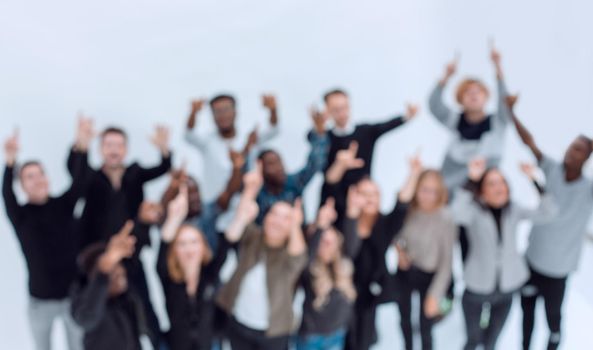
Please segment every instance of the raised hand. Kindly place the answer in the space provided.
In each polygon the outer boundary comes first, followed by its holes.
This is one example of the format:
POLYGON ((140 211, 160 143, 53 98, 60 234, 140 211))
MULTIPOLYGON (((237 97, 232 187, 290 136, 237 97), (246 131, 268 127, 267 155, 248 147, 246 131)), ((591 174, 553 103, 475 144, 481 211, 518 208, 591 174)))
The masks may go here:
POLYGON ((349 187, 347 195, 347 217, 353 219, 357 219, 360 215, 365 204, 365 200, 363 196, 359 192, 357 188, 353 185, 349 187))
POLYGON ((108 274, 125 258, 129 258, 134 254, 136 239, 131 233, 134 226, 133 221, 127 221, 120 231, 118 233, 111 237, 106 250, 99 260, 98 267, 101 272, 108 274))
POLYGON ((418 151, 414 156, 409 159, 409 162, 410 172, 415 175, 420 175, 420 174, 423 170, 423 165, 421 159, 420 152, 418 151))
POLYGON ((262 103, 265 108, 271 111, 277 109, 277 105, 275 96, 270 94, 265 94, 263 95, 262 96, 262 103))
POLYGON ((151 142, 158 148, 162 155, 167 156, 169 153, 169 129, 162 125, 157 125, 155 129, 155 133, 151 138, 151 142))
POLYGON ((323 230, 328 228, 334 223, 337 218, 337 213, 335 209, 335 201, 333 197, 329 197, 324 204, 319 210, 317 218, 317 227, 323 230))
POLYGON ((292 207, 292 219, 293 227, 296 227, 300 229, 304 222, 304 213, 302 204, 302 200, 301 198, 297 198, 294 202, 293 206, 292 207))
POLYGON ((358 150, 358 144, 356 141, 352 141, 347 149, 341 150, 337 152, 336 157, 336 162, 347 170, 358 169, 363 167, 365 163, 363 159, 357 158, 356 157, 358 150))
POLYGON ((147 201, 143 201, 140 206, 138 213, 138 218, 141 223, 148 225, 153 225, 157 224, 162 220, 163 216, 163 208, 160 203, 147 201))
POLYGON ((190 114, 187 121, 187 128, 189 129, 193 129, 195 125, 196 121, 197 115, 200 112, 207 101, 207 100, 203 98, 201 99, 196 99, 191 101, 191 109, 190 114))
POLYGON ((88 151, 89 146, 96 133, 94 129, 94 122, 92 118, 88 117, 81 113, 80 113, 78 117, 78 124, 77 128, 75 144, 75 148, 80 151, 84 152, 88 151))
POLYGON ((17 155, 19 150, 19 132, 18 128, 14 130, 12 135, 6 139, 4 146, 5 152, 5 158, 7 166, 13 166, 16 162, 17 155))
POLYGON ((525 162, 521 162, 520 164, 520 168, 521 170, 530 180, 535 181, 536 179, 536 166, 533 164, 525 162))
POLYGON ((468 165, 468 176, 471 181, 478 182, 482 177, 483 176, 487 169, 487 163, 485 158, 475 158, 469 162, 468 165))
POLYGON ((493 40, 491 40, 490 45, 490 57, 495 67, 496 73, 498 79, 502 79, 503 77, 501 62, 501 57, 500 52, 496 49, 494 45, 493 40))
POLYGON ((416 117, 417 115, 419 110, 419 106, 416 104, 407 104, 406 108, 406 112, 404 116, 404 118, 407 122, 408 121, 416 117))
POLYGON ((170 201, 167 207, 167 218, 175 221, 181 223, 187 216, 189 208, 188 189, 186 184, 181 184, 177 195, 174 199, 170 201))
POLYGON ((261 162, 262 161, 258 161, 256 167, 245 174, 243 177, 244 191, 243 189, 244 194, 255 198, 255 197, 263 185, 263 166, 261 162))
POLYGON ((505 101, 508 107, 511 111, 513 110, 516 103, 517 103, 519 96, 518 94, 514 95, 508 95, 505 97, 505 101))
POLYGON ((329 121, 329 115, 326 110, 322 111, 319 111, 313 104, 310 109, 310 114, 314 124, 314 126, 316 133, 320 134, 320 135, 325 133, 326 129, 325 126, 328 119, 329 121))
POLYGON ((258 142, 258 126, 256 126, 249 134, 247 140, 247 141, 243 150, 243 154, 246 158, 248 156, 250 151, 258 142))
POLYGON ((454 74, 456 73, 457 69, 458 61, 458 57, 455 58, 455 59, 448 63, 445 67, 445 73, 443 77, 440 82, 441 85, 445 85, 454 74))

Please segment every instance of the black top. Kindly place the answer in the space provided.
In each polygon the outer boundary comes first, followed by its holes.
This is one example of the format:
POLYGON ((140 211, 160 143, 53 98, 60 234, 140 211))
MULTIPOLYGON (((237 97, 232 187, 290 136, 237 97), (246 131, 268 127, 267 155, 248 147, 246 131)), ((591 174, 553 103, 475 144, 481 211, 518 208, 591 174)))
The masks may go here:
POLYGON ((146 326, 146 320, 141 302, 137 296, 131 292, 127 292, 115 298, 108 297, 109 276, 98 272, 87 284, 82 283, 75 286, 72 293, 72 316, 84 331, 84 350, 141 350, 140 335, 144 334, 150 336, 146 326))
MULTIPOLYGON (((371 291, 371 284, 376 283, 383 287, 387 284, 388 272, 385 263, 385 254, 392 241, 403 225, 408 208, 408 203, 403 203, 398 201, 390 214, 386 215, 380 214, 375 224, 369 237, 362 240, 360 249, 354 260, 355 269, 354 278, 354 282, 358 293, 357 304, 369 306, 374 305, 378 299, 378 294, 371 291)), ((357 232, 357 220, 346 218, 343 224, 343 231, 347 236, 352 235, 351 231, 357 232)))
POLYGON ((13 190, 14 168, 6 166, 3 181, 3 196, 7 215, 13 226, 25 258, 29 274, 29 292, 31 296, 41 299, 61 299, 67 297, 69 288, 76 275, 77 238, 73 213, 76 203, 82 196, 84 192, 84 171, 87 165, 87 154, 71 151, 69 157, 69 162, 72 166, 73 180, 70 188, 59 197, 50 197, 45 204, 39 205, 28 203, 24 205, 19 205, 13 190))
MULTIPOLYGON (((366 176, 370 176, 375 145, 378 139, 384 134, 400 126, 405 123, 405 119, 400 116, 392 119, 386 122, 375 124, 363 124, 357 125, 352 133, 347 135, 341 136, 336 135, 333 130, 329 130, 330 147, 328 158, 324 172, 332 165, 339 150, 347 149, 352 141, 357 141, 359 148, 356 156, 364 160, 363 168, 347 171, 342 179, 337 185, 337 190, 345 194, 351 185, 356 183, 366 176)), ((338 214, 338 218, 337 222, 339 225, 345 214, 345 195, 344 195, 342 200, 336 198, 336 210, 338 214)), ((333 190, 329 189, 330 184, 324 183, 322 188, 321 203, 323 204, 333 190)))
POLYGON ((462 138, 468 140, 480 140, 483 134, 491 130, 491 116, 488 116, 483 120, 477 123, 471 123, 467 121, 464 113, 462 113, 458 123, 457 128, 462 138))
MULTIPOLYGON (((91 174, 86 193, 86 204, 81 219, 81 223, 83 239, 82 243, 83 247, 95 242, 107 242, 109 238, 120 230, 127 220, 136 218, 140 205, 144 199, 143 186, 146 182, 150 181, 166 173, 171 167, 171 156, 163 157, 159 166, 151 168, 143 168, 135 162, 126 168, 122 180, 120 189, 114 189, 109 179, 101 169, 95 170, 90 170, 91 174)), ((138 247, 151 244, 148 235, 143 235, 138 238, 138 247)))
POLYGON ((186 283, 176 283, 170 277, 167 265, 167 255, 170 244, 161 241, 157 263, 157 271, 162 284, 166 302, 166 307, 170 322, 170 329, 168 337, 171 350, 210 350, 214 334, 219 326, 216 317, 215 294, 220 284, 219 273, 225 261, 230 243, 221 235, 217 249, 212 261, 207 265, 203 267, 199 277, 198 287, 195 296, 188 296, 186 289, 186 283))
MULTIPOLYGON (((346 329, 352 315, 352 304, 342 292, 335 288, 331 290, 326 300, 326 304, 320 309, 316 309, 313 305, 316 296, 313 287, 313 277, 311 273, 311 264, 316 257, 322 233, 321 229, 316 231, 308 243, 309 263, 309 267, 304 271, 301 281, 305 294, 303 306, 303 312, 301 328, 299 333, 302 335, 319 334, 330 334, 342 329, 346 329)), ((359 250, 361 242, 354 230, 349 230, 344 238, 343 254, 343 258, 352 259, 356 256, 359 250)))

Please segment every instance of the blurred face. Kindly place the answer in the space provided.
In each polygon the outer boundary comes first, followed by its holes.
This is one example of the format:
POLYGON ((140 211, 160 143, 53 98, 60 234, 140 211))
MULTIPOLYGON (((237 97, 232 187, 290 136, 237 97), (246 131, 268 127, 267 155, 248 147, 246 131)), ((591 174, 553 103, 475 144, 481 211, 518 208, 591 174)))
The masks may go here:
POLYGON ((277 186, 280 186, 284 185, 286 178, 284 167, 281 159, 279 155, 275 152, 266 152, 262 159, 263 175, 264 181, 269 184, 277 186))
POLYGON ((475 113, 480 112, 484 110, 488 97, 487 93, 483 90, 482 86, 477 83, 471 83, 465 90, 461 96, 461 104, 465 112, 475 113))
POLYGON ((127 141, 125 136, 121 134, 117 133, 107 133, 102 137, 101 146, 101 155, 105 166, 110 167, 118 167, 122 166, 126 157, 127 153, 127 141))
POLYGON ((326 102, 326 108, 329 114, 333 120, 336 126, 343 128, 347 126, 350 116, 350 109, 349 100, 347 96, 342 94, 334 94, 329 96, 326 102))
POLYGON ((46 202, 49 196, 49 183, 42 167, 37 164, 30 164, 21 169, 20 176, 21 185, 30 203, 42 203, 46 202))
POLYGON ((495 208, 501 208, 505 206, 509 201, 509 189, 505 179, 501 172, 497 170, 489 170, 485 175, 481 189, 481 197, 484 202, 489 206, 495 208))
POLYGON ((373 181, 369 180, 364 180, 359 183, 357 187, 359 192, 364 199, 365 203, 362 209, 363 214, 371 215, 375 215, 379 213, 380 205, 380 192, 378 187, 373 181))
POLYGON ((317 254, 319 259, 324 263, 328 264, 334 261, 337 257, 341 247, 340 240, 338 234, 335 229, 331 228, 324 231, 322 235, 320 240, 317 254))
POLYGON ((173 247, 175 256, 182 268, 194 264, 201 265, 204 255, 206 249, 205 242, 201 233, 193 227, 189 226, 182 226, 175 240, 174 247, 173 247))
POLYGON ((272 248, 279 248, 285 244, 292 228, 292 208, 287 202, 278 202, 273 205, 264 218, 263 225, 263 229, 265 236, 265 241, 268 246, 272 248))
POLYGON ((583 137, 579 137, 573 141, 565 153, 564 162, 565 167, 569 169, 576 169, 580 170, 589 157, 591 153, 591 145, 587 139, 583 137))
POLYGON ((217 129, 221 132, 228 132, 234 129, 234 125, 236 116, 236 112, 234 104, 231 100, 227 99, 222 99, 213 103, 211 107, 217 129))
POLYGON ((436 175, 432 174, 426 174, 421 180, 418 185, 416 196, 416 203, 419 210, 428 212, 433 211, 439 208, 442 204, 442 183, 436 175))
POLYGON ((128 282, 125 268, 119 263, 114 270, 109 276, 109 282, 108 293, 110 297, 115 297, 120 295, 126 292, 128 288, 128 282))

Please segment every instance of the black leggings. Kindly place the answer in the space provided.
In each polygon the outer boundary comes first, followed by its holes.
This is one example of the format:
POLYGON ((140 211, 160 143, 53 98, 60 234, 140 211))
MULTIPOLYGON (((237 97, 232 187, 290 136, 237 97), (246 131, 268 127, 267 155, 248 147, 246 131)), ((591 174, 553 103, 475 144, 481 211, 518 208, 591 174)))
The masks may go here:
POLYGON ((249 328, 241 324, 231 317, 228 324, 227 337, 233 350, 288 350, 289 336, 269 337, 265 335, 265 332, 249 328))
POLYGON ((479 345, 483 345, 483 350, 493 350, 511 309, 513 294, 496 292, 488 295, 477 294, 466 290, 462 299, 462 305, 466 326, 467 342, 463 350, 472 350, 478 348, 479 345), (490 313, 487 326, 482 324, 483 311, 489 307, 490 313))
POLYGON ((523 349, 528 350, 530 346, 534 324, 536 303, 539 297, 543 298, 545 309, 546 317, 550 333, 547 349, 554 350, 558 348, 561 338, 561 310, 565 293, 566 282, 567 278, 553 278, 545 276, 537 272, 530 268, 531 272, 530 279, 521 291, 521 303, 523 311, 523 349))
POLYGON ((353 317, 351 319, 347 335, 346 336, 346 341, 345 350, 365 350, 370 349, 371 346, 377 342, 377 334, 375 325, 376 311, 376 306, 374 303, 367 305, 359 302, 355 304, 353 317))
POLYGON ((432 349, 432 329, 433 321, 425 316, 424 309, 424 301, 435 273, 427 273, 413 267, 408 271, 398 271, 396 280, 400 291, 399 303, 398 303, 400 315, 400 324, 405 342, 405 349, 410 350, 414 349, 413 342, 413 332, 411 318, 412 318, 411 311, 412 297, 414 292, 418 292, 420 299, 420 331, 423 350, 428 350, 432 349))

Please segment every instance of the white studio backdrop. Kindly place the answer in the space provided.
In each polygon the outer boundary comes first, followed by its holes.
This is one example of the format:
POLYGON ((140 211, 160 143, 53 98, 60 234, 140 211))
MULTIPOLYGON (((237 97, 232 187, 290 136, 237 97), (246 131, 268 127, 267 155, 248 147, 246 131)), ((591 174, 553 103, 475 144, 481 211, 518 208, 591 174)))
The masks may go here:
MULTIPOLYGON (((263 92, 277 94, 282 134, 270 144, 280 151, 289 170, 296 170, 304 163, 308 149, 304 136, 311 125, 307 110, 313 102, 321 106, 321 94, 329 88, 342 87, 351 92, 353 115, 356 122, 377 121, 403 111, 407 102, 419 102, 422 108, 418 120, 385 136, 378 145, 372 175, 382 186, 384 209, 393 204, 394 194, 407 173, 407 158, 420 148, 426 165, 439 167, 449 136, 431 117, 426 106, 429 92, 443 72, 444 66, 458 51, 461 55, 459 70, 452 85, 466 75, 481 77, 494 90, 494 72, 489 58, 488 43, 491 38, 501 52, 509 91, 521 93, 517 113, 529 127, 544 151, 559 159, 576 134, 583 133, 593 136, 593 23, 590 19, 593 3, 585 1, 437 0, 411 1, 219 1, 145 0, 86 2, 70 0, 5 0, 0 3, 0 138, 6 138, 16 126, 21 130, 21 159, 40 159, 46 166, 53 194, 63 191, 70 182, 64 167, 67 149, 72 141, 78 110, 94 116, 99 130, 110 124, 120 126, 130 133, 130 159, 150 164, 158 161, 158 153, 147 140, 157 122, 170 126, 176 166, 187 159, 190 172, 198 176, 217 176, 202 171, 199 155, 181 139, 191 97, 210 97, 219 92, 230 92, 238 98, 239 126, 250 129, 268 118, 259 98, 263 92)), ((24 260, 11 227, 3 212, 0 216, 0 274, 4 281, 0 290, 0 349, 32 349, 26 317, 27 290, 24 260)), ((518 170, 518 161, 533 159, 512 130, 508 134, 503 168, 510 179, 515 199, 535 205, 536 194, 518 170)), ((317 204, 319 177, 305 194, 310 216, 317 204)), ((147 186, 148 199, 158 199, 168 179, 163 178, 147 186)), ((212 131, 210 112, 200 114, 197 130, 212 131)), ((591 291, 582 301, 590 311, 593 306, 591 291)), ((93 145, 91 161, 98 165, 97 144, 93 145)), ((454 106, 451 88, 446 92, 449 103, 454 106)), ((464 334, 460 331, 456 344, 463 342, 464 334)), ((386 332, 400 329, 393 323, 386 332)))

